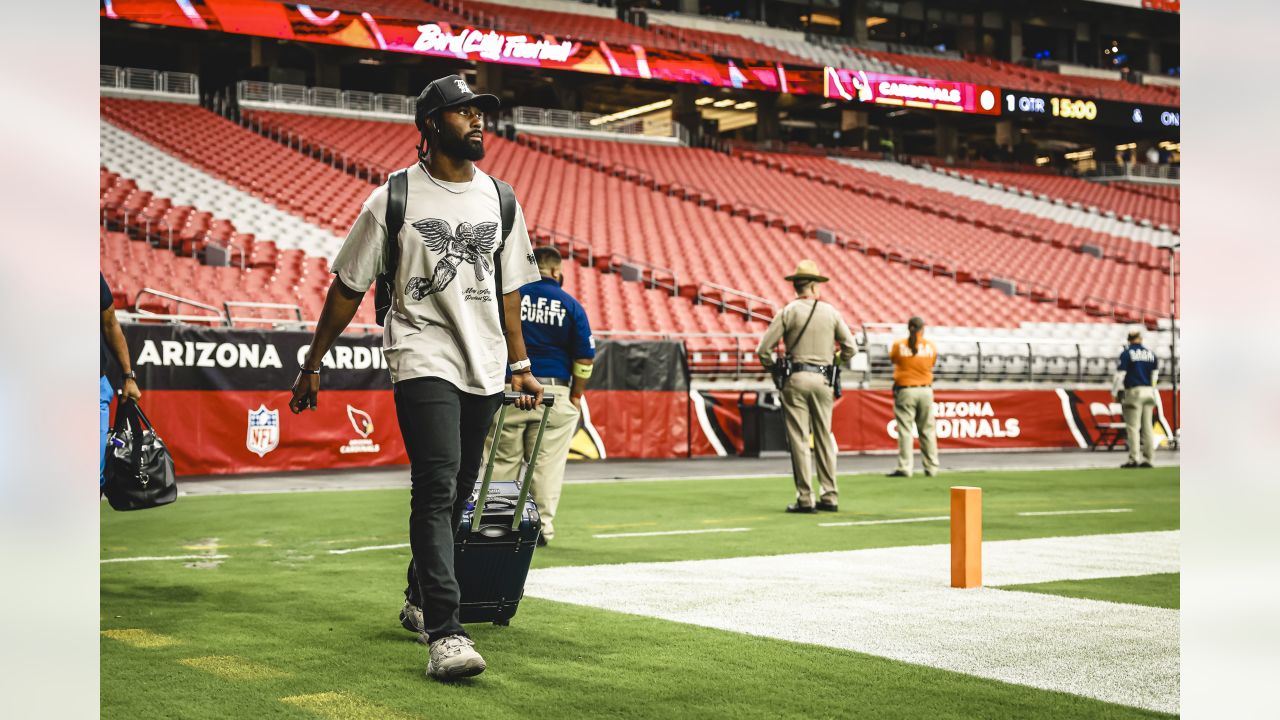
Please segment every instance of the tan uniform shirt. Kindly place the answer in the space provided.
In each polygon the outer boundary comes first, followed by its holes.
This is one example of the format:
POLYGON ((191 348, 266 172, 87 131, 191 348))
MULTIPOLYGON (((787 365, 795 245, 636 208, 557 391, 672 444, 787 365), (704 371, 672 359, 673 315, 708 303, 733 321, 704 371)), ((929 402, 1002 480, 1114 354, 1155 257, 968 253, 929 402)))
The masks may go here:
POLYGON ((767 367, 774 364, 774 348, 780 338, 784 341, 787 350, 796 362, 818 365, 827 365, 832 363, 837 342, 840 347, 840 363, 847 363, 857 352, 852 335, 847 324, 832 305, 819 300, 815 311, 812 299, 804 298, 792 301, 773 319, 757 350, 762 363, 767 367), (813 317, 802 337, 796 341, 812 310, 813 317))

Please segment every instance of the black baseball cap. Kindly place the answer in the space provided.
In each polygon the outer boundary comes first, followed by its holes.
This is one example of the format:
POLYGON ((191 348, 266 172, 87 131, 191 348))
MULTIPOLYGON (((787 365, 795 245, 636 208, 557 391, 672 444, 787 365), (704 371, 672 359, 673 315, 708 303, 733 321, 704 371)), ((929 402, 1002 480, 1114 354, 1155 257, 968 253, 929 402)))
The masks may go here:
POLYGON ((419 131, 425 133, 424 121, 426 117, 440 110, 470 104, 474 104, 487 114, 494 114, 500 109, 500 100, 493 94, 477 94, 471 91, 466 82, 460 75, 454 74, 434 80, 425 87, 416 100, 415 121, 419 131))

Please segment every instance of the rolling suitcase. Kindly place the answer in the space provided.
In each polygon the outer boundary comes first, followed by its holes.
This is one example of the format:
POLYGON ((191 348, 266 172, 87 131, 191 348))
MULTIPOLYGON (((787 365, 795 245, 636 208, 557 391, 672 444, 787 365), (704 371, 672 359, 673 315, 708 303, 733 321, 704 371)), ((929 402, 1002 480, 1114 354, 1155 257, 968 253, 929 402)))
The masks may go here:
MULTIPOLYGON (((460 619, 462 623, 491 622, 496 625, 508 625, 521 600, 532 557, 542 526, 536 505, 528 496, 533 472, 536 464, 549 411, 555 398, 547 395, 543 401, 542 415, 533 450, 521 482, 504 478, 495 482, 492 476, 497 447, 497 433, 487 459, 482 483, 469 502, 455 537, 455 575, 460 588, 460 619)), ((508 407, 521 395, 507 392, 499 411, 496 432, 500 434, 508 407)))

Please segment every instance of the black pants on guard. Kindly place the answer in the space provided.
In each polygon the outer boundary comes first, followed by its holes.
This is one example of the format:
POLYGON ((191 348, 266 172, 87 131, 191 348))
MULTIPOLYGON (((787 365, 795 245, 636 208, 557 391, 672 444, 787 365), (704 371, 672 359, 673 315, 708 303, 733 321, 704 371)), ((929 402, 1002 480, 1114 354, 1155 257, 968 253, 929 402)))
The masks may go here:
POLYGON ((424 623, 429 641, 464 633, 459 618, 460 593, 454 570, 454 536, 482 465, 485 440, 494 416, 502 401, 502 393, 486 396, 463 392, 447 381, 435 378, 415 378, 394 384, 394 396, 398 420, 411 465, 411 494, 410 539, 412 558, 409 564, 406 597, 423 611, 424 623))

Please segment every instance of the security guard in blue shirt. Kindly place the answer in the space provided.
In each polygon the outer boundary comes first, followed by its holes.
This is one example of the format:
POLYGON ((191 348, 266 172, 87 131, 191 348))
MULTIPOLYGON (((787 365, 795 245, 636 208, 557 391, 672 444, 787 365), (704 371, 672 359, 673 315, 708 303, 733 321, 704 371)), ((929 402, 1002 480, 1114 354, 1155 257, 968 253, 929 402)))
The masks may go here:
MULTIPOLYGON (((569 447, 577 429, 583 395, 593 367, 595 347, 587 315, 580 303, 563 289, 562 257, 554 247, 539 247, 533 252, 542 278, 520 288, 522 330, 533 373, 548 394, 557 398, 550 411, 530 490, 542 519, 542 534, 537 542, 541 546, 554 539, 556 510, 559 502, 569 447)), ((509 414, 499 439, 494 477, 516 477, 522 461, 527 461, 534 448, 540 413, 509 414)), ((488 442, 493 442, 492 430, 488 442)))
POLYGON ((1112 387, 1113 396, 1122 403, 1129 457, 1123 468, 1151 468, 1155 450, 1153 426, 1153 416, 1157 401, 1158 360, 1154 352, 1142 345, 1142 337, 1140 331, 1131 331, 1128 336, 1129 344, 1120 355, 1112 387), (1143 457, 1139 461, 1140 445, 1143 457))

